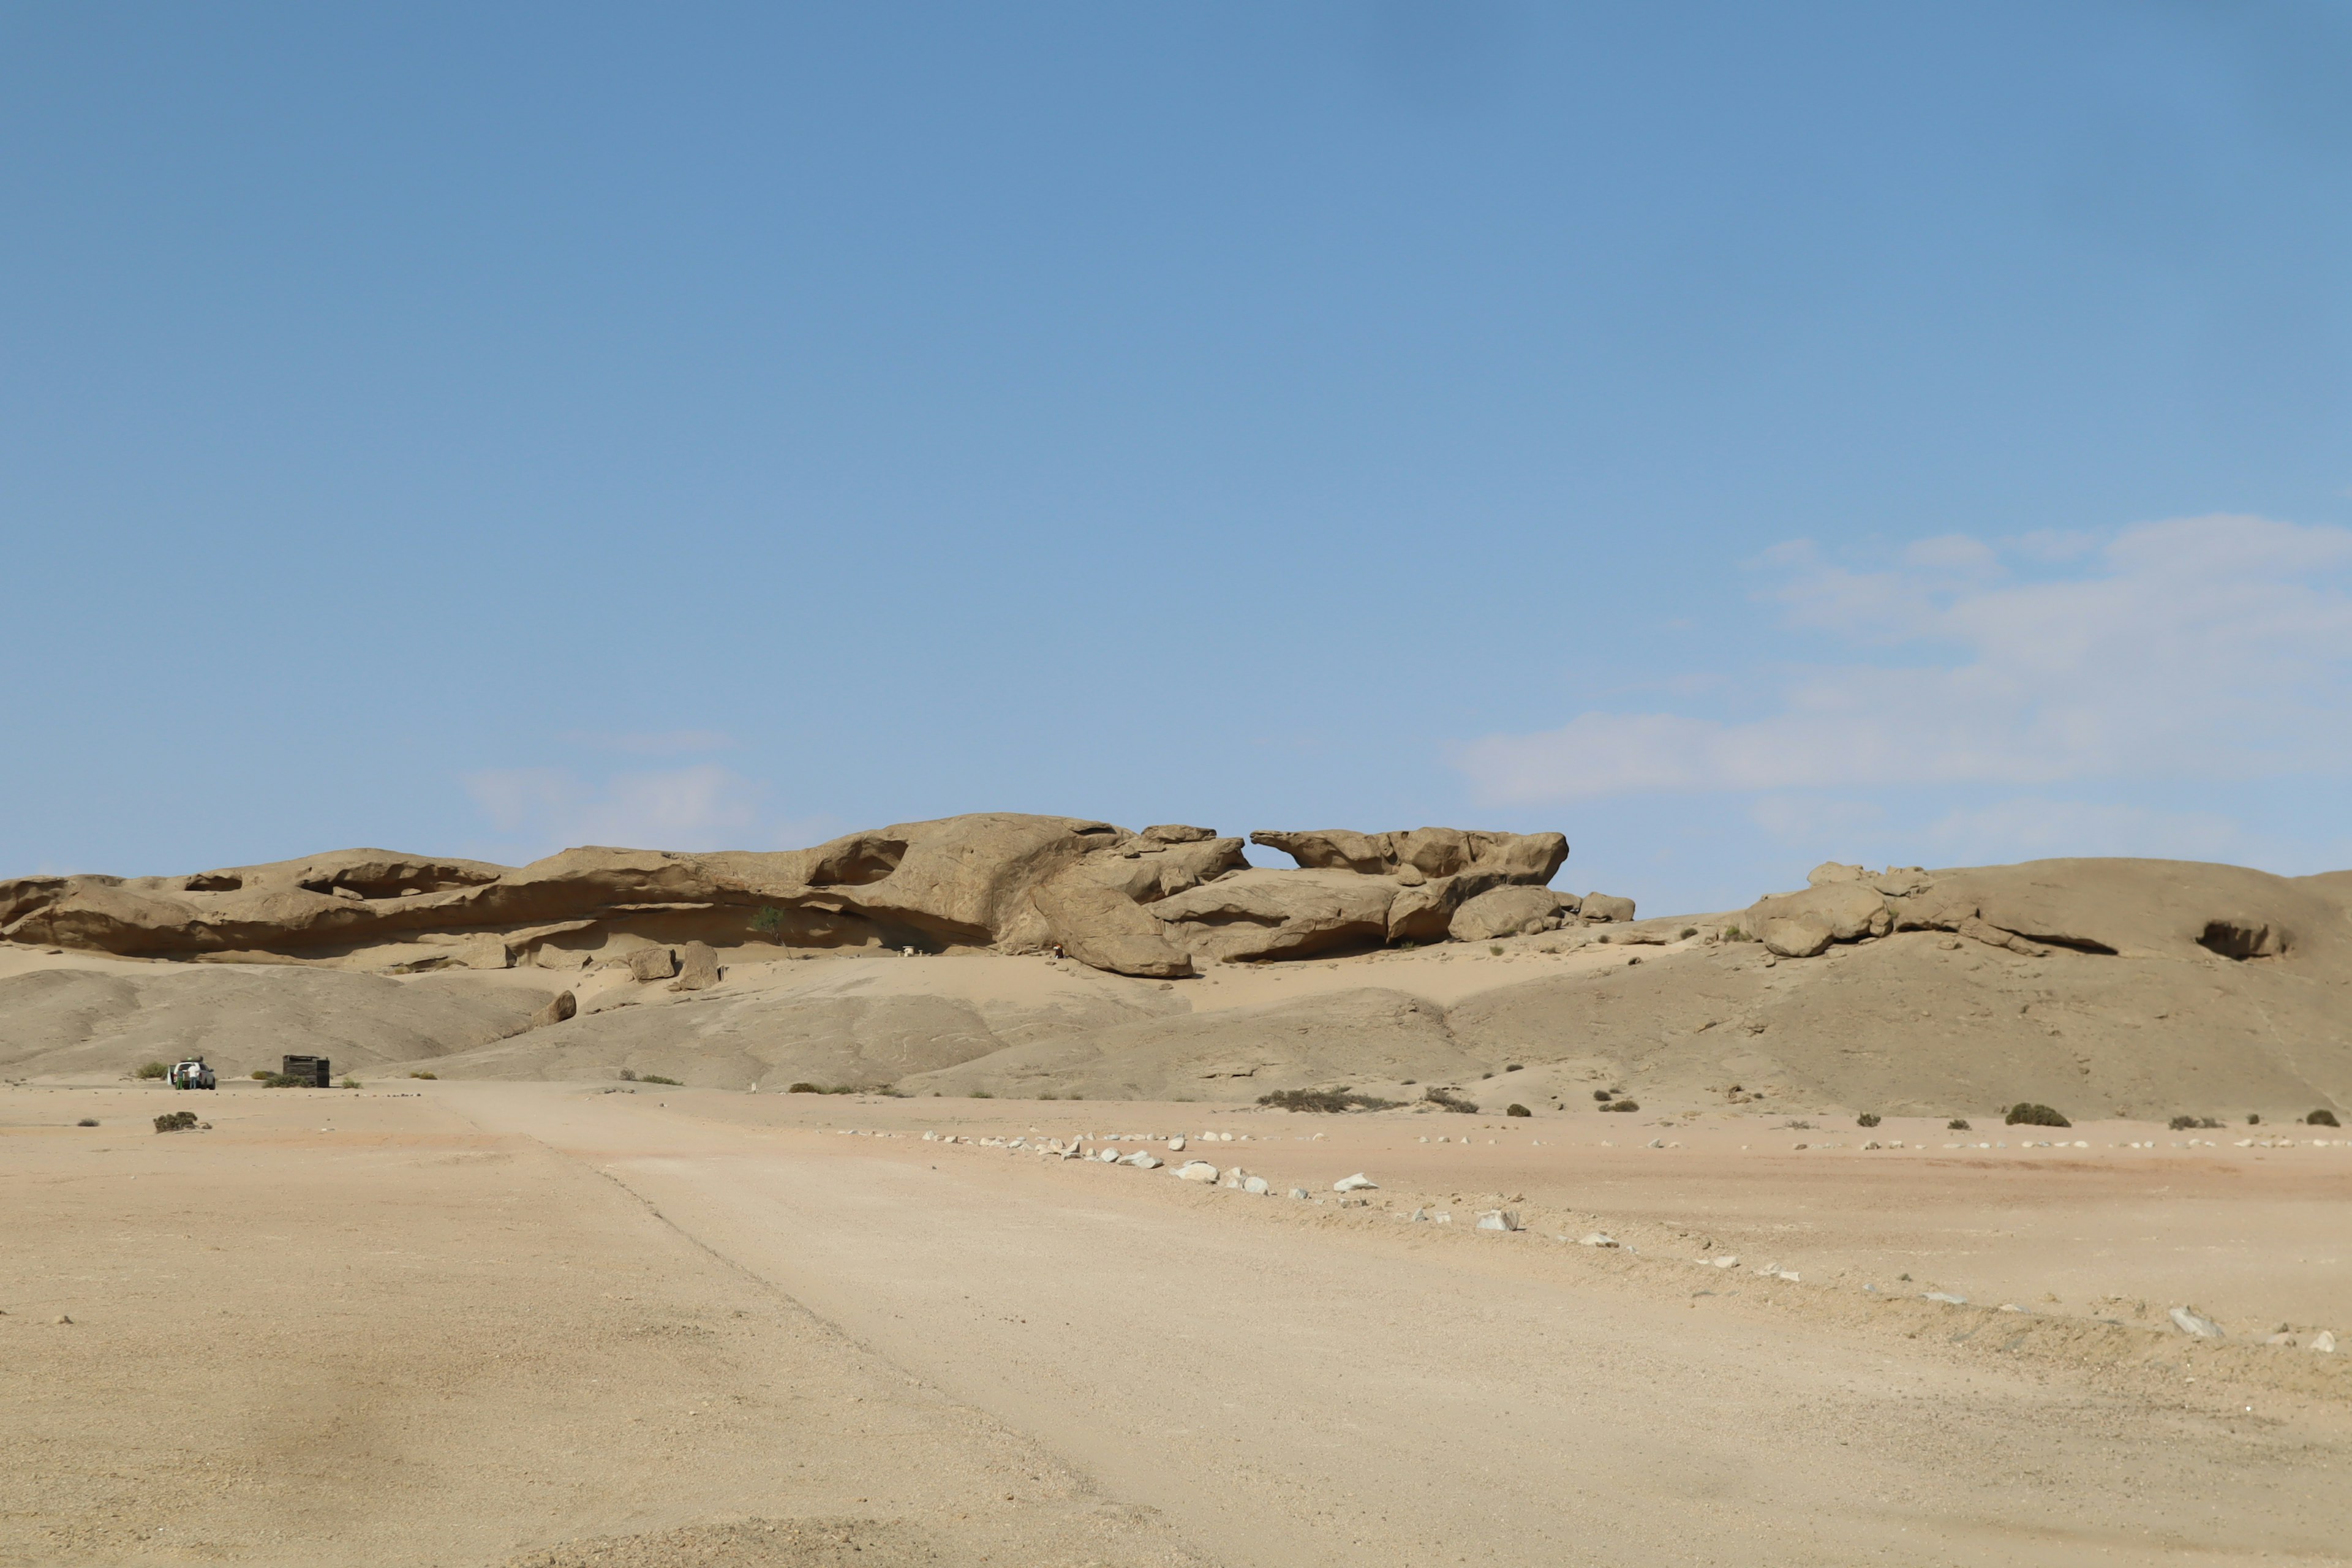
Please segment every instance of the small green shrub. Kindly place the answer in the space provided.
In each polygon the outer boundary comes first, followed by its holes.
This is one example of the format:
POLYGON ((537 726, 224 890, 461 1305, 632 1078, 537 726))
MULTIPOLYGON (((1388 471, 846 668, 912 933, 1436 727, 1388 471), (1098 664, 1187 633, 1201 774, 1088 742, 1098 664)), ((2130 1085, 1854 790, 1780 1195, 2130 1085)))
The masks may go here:
POLYGON ((159 1133, 170 1132, 194 1129, 197 1124, 197 1118, 194 1112, 183 1110, 158 1115, 153 1120, 155 1131, 159 1133))
POLYGON ((772 907, 762 907, 751 921, 750 929, 756 933, 772 940, 780 938, 785 931, 788 923, 784 910, 772 907))
POLYGON ((1605 1103, 1613 1098, 1613 1092, 1606 1089, 1594 1089, 1591 1097, 1597 1101, 1605 1103))
POLYGON ((1507 1107, 1506 1115, 1509 1117, 1528 1117, 1533 1114, 1528 1108, 1521 1104, 1514 1103, 1507 1107))
POLYGON ((1476 1114, 1478 1109, 1475 1104, 1460 1097, 1458 1091, 1450 1088, 1433 1086, 1424 1090, 1424 1100, 1452 1113, 1476 1114))
POLYGON ((1698 934, 1698 928, 1693 927, 1685 927, 1679 931, 1677 940, 1686 940, 1698 934))
POLYGON ((619 1069, 616 1076, 621 1081, 629 1082, 637 1081, 637 1074, 632 1069, 625 1068, 619 1069))
POLYGON ((354 1078, 347 1075, 341 1081, 340 1087, 352 1089, 357 1089, 362 1087, 362 1083, 354 1078))
POLYGON ((1505 952, 1505 948, 1499 944, 1490 944, 1488 950, 1490 956, 1501 956, 1505 952))
POLYGON ((2307 1114, 2305 1121, 2307 1125, 2332 1127, 2337 1127, 2341 1124, 2333 1110, 2322 1109, 2314 1110, 2307 1114))
POLYGON ((408 1075, 412 1079, 433 1080, 437 1080, 437 1075, 431 1071, 413 1071, 408 1075))
POLYGON ((167 1064, 158 1061, 150 1061, 136 1068, 136 1077, 141 1079, 158 1079, 165 1078, 170 1070, 167 1064))
POLYGON ((1524 1070, 1523 1064, 1507 1064, 1504 1069, 1506 1073, 1524 1070))
POLYGON ((314 1087, 315 1080, 310 1078, 286 1074, 282 1072, 270 1072, 262 1076, 261 1081, 268 1087, 273 1088, 314 1087))
POLYGON ((980 1100, 991 1100, 994 1098, 992 1092, 983 1089, 977 1089, 971 1092, 970 1098, 980 1100))
POLYGON ((1637 1101, 1628 1099, 1616 1100, 1599 1109, 1604 1111, 1631 1113, 1637 1112, 1641 1109, 1637 1101))
POLYGON ((93 1128, 100 1125, 99 1121, 92 1118, 83 1118, 78 1121, 77 1126, 84 1128, 93 1128))
POLYGON ((1276 1109, 1301 1112, 1340 1113, 1354 1110, 1376 1110, 1394 1108, 1399 1102, 1356 1091, 1343 1086, 1333 1089, 1300 1089, 1276 1090, 1259 1097, 1257 1103, 1276 1109))
POLYGON ((256 1069, 248 1075, 252 1080, 267 1083, 274 1075, 267 1069, 256 1069))
POLYGON ((824 1089, 821 1092, 832 1095, 853 1095, 862 1091, 855 1086, 845 1085, 838 1085, 824 1089))
POLYGON ((2056 1127, 2061 1128, 2071 1127, 2071 1121, 2057 1110, 2047 1106, 2030 1102, 2020 1102, 2011 1108, 2005 1118, 2006 1124, 2056 1127))
POLYGON ((2261 1121, 2261 1117, 2259 1113, 2249 1113, 2246 1119, 2247 1125, 2258 1125, 2261 1121))
POLYGON ((1855 1118, 1857 1125, 1864 1128, 1874 1128, 1881 1125, 1881 1117, 1875 1113, 1862 1113, 1855 1118))
POLYGON ((2174 1131, 2198 1130, 2208 1129, 2218 1130, 2223 1125, 2219 1120, 2208 1117, 2202 1118, 2187 1115, 2179 1115, 2172 1118, 2168 1125, 2174 1131))
POLYGON ((790 1085, 786 1092, 793 1094, 817 1094, 823 1092, 819 1086, 808 1081, 797 1081, 790 1085))
POLYGON ((1947 1125, 1948 1131, 1967 1131, 1971 1130, 1970 1123, 1965 1119, 1956 1118, 1948 1121, 1947 1125))
POLYGON ((683 1087, 681 1080, 657 1074, 645 1074, 640 1077, 639 1081, 646 1083, 674 1087, 683 1087))
POLYGON ((1727 942, 1738 942, 1754 940, 1741 928, 1737 925, 1727 927, 1723 933, 1723 940, 1727 942))

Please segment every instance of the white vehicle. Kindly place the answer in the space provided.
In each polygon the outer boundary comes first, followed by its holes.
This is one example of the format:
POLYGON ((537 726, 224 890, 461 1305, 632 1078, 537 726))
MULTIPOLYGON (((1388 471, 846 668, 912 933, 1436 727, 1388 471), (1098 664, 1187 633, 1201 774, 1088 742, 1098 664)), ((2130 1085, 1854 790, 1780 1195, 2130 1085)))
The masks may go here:
POLYGON ((167 1081, 173 1089, 215 1089, 217 1086, 215 1072, 199 1057, 181 1061, 173 1067, 167 1074, 167 1081))

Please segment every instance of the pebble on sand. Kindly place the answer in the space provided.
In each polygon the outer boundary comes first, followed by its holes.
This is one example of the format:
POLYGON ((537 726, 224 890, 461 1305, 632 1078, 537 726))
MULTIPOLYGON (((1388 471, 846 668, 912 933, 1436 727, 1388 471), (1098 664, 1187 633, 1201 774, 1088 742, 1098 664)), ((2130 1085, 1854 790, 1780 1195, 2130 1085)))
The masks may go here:
POLYGON ((2224 1331, 2218 1323, 2195 1312, 2191 1308, 2175 1307, 2169 1312, 2170 1319, 2180 1331, 2193 1337, 2217 1339, 2225 1338, 2224 1331))
POLYGON ((1377 1184, 1361 1172, 1344 1178, 1334 1184, 1333 1191, 1343 1194, 1364 1190, 1377 1190, 1377 1184))
POLYGON ((1180 1180, 1214 1185, 1220 1175, 1219 1168, 1213 1164, 1197 1160, 1186 1163, 1173 1173, 1180 1180))

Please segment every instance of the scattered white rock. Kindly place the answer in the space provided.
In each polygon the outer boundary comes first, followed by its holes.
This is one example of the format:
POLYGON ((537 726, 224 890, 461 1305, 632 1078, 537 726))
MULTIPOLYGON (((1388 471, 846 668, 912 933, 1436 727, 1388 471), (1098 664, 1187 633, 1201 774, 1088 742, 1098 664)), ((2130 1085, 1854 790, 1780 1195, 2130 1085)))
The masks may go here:
POLYGON ((2334 1353, 2336 1349, 2336 1339, 2332 1331, 2323 1331, 2314 1336, 2308 1347, 2311 1351, 2325 1353, 2334 1353))
POLYGON ((1271 1191, 1270 1184, 1263 1176, 1250 1175, 1243 1182, 1243 1190, 1254 1195, 1269 1195, 1271 1191))
POLYGON ((1620 1244, 1607 1234, 1596 1231, 1589 1234, 1580 1239, 1580 1245, 1590 1247, 1607 1248, 1616 1248, 1620 1244))
POLYGON ((1740 1258, 1736 1255, 1726 1255, 1710 1260, 1713 1266, 1718 1268, 1730 1268, 1738 1266, 1740 1258))
POLYGON ((1801 1282, 1801 1277, 1798 1272, 1786 1270, 1776 1270, 1773 1277, 1786 1282, 1794 1283, 1801 1282))
POLYGON ((2012 1313, 2024 1313, 2027 1310, 2016 1303, 2004 1303, 1998 1308, 1998 1311, 2012 1313))
POLYGON ((1481 1211, 1476 1223, 1476 1228, 1482 1231, 1517 1232, 1522 1228, 1517 1212, 1506 1210, 1481 1211))
POLYGON ((1107 1147, 1098 1151, 1095 1157, 1104 1163, 1117 1163, 1120 1158, 1119 1151, 1107 1147))
POLYGON ((2226 1336, 2219 1324, 2185 1307, 2175 1307, 2169 1312, 2170 1320, 2185 1333, 2200 1338, 2221 1339, 2226 1336))
POLYGON ((1148 1170, 1160 1168, 1164 1163, 1147 1152, 1138 1152, 1126 1159, 1125 1163, 1137 1168, 1148 1170))
POLYGON ((1170 1151, 1178 1152, 1183 1151, 1186 1146, 1186 1139, 1181 1135, 1170 1138, 1166 1142, 1166 1146, 1170 1151))
POLYGON ((1308 1200, 1310 1196, 1306 1188, 1295 1186, 1290 1189, 1289 1196, 1296 1200, 1308 1200))
POLYGON ((1213 1185, 1218 1180, 1221 1173, 1219 1168, 1208 1163, 1195 1160, 1187 1163, 1172 1173, 1181 1180, 1213 1185))
POLYGON ((1658 1139, 1653 1139, 1647 1143, 1646 1147, 1654 1149, 1661 1149, 1665 1147, 1664 1141, 1658 1139))
POLYGON ((1943 1291, 1929 1291, 1923 1293, 1923 1299, 1932 1301, 1956 1306, 1968 1304, 1964 1297, 1943 1291))
POLYGON ((1365 1190, 1377 1190, 1377 1184, 1361 1172, 1340 1180, 1333 1184, 1333 1192, 1344 1194, 1365 1190))

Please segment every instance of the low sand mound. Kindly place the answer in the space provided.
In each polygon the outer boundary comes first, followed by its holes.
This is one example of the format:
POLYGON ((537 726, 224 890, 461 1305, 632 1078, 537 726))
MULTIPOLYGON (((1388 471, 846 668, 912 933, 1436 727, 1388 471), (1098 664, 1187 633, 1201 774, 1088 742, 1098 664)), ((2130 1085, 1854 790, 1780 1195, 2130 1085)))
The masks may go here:
POLYGON ((1086 1096, 1108 1099, 1249 1100, 1270 1090, 1337 1081, 1422 1079, 1433 1082, 1483 1071, 1450 1037, 1444 1007, 1401 990, 1353 988, 1284 1003, 1159 1018, 1047 1038, 902 1081, 899 1089, 914 1093, 1086 1096))
POLYGON ((518 1031, 553 989, 542 984, 467 983, 457 976, 429 975, 403 980, 294 966, 134 965, 116 962, 91 968, 53 967, 0 975, 0 1068, 16 1077, 119 1072, 148 1060, 203 1055, 220 1070, 237 1073, 276 1065, 285 1054, 327 1055, 341 1073, 467 1048, 518 1031))

